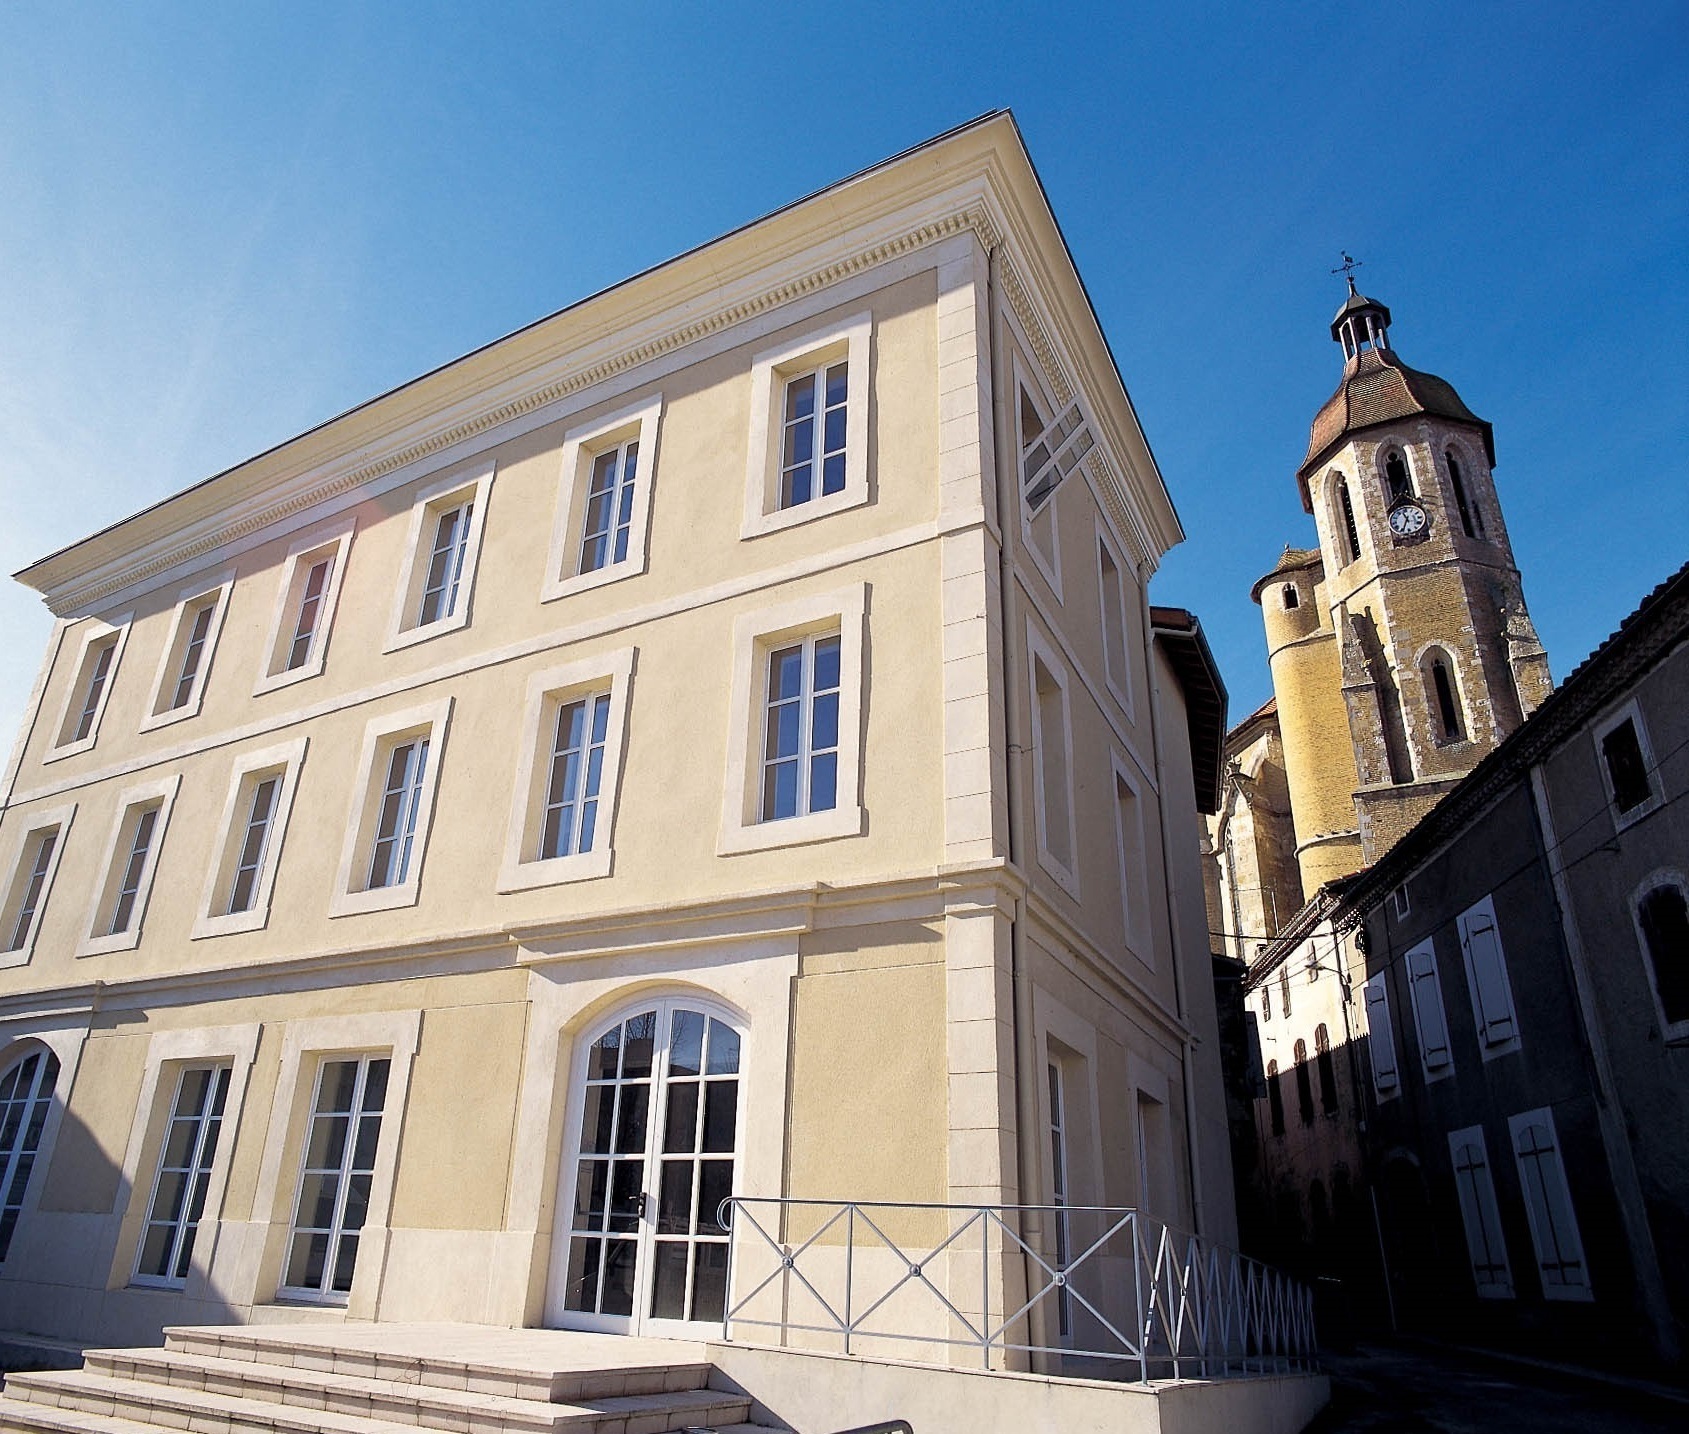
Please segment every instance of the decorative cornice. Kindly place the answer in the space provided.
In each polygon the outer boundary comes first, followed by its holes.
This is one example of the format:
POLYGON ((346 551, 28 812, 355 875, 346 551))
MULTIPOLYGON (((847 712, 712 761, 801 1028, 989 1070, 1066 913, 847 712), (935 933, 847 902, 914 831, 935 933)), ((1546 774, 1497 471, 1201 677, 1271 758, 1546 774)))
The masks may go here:
POLYGON ((60 615, 91 611, 116 594, 304 512, 672 352, 848 278, 957 235, 972 232, 987 250, 1001 242, 1001 231, 984 202, 977 200, 962 209, 916 225, 897 235, 643 341, 629 345, 597 361, 568 370, 516 398, 490 406, 370 460, 307 484, 253 511, 202 530, 185 541, 150 549, 145 558, 77 586, 68 586, 51 595, 50 606, 60 615))

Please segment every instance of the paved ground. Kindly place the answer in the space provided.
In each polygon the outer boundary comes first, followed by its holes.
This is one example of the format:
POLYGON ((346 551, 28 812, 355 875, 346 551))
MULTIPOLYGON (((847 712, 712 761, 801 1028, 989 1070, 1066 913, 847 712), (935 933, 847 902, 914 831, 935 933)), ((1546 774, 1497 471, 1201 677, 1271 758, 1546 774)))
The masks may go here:
POLYGON ((1676 1405, 1623 1388, 1612 1388, 1546 1369, 1467 1358, 1456 1353, 1404 1347, 1363 1345, 1346 1354, 1322 1353, 1321 1360, 1332 1380, 1333 1402, 1306 1434, 1476 1434, 1497 1430, 1521 1434, 1680 1434, 1689 1427, 1689 1401, 1676 1405))

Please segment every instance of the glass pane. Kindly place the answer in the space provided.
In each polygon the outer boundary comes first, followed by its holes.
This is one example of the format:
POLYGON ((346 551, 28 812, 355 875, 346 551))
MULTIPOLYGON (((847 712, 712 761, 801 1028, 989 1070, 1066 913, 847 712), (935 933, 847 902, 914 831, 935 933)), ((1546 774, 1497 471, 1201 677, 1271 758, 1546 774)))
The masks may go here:
POLYGON ((654 1250, 655 1264, 653 1276, 651 1315, 656 1318, 678 1320, 685 1319, 685 1293, 688 1250, 687 1242, 670 1242, 657 1243, 654 1250))
POLYGON ((320 1233, 295 1235, 285 1284, 301 1288, 320 1288, 328 1250, 328 1235, 320 1233))
POLYGON ((837 453, 826 458, 823 463, 822 493, 829 494, 843 491, 846 480, 844 453, 837 453))
POLYGON ((787 761, 769 769, 764 804, 764 819, 768 820, 794 816, 797 811, 797 783, 798 769, 796 761, 787 761))
POLYGON ((733 1162, 729 1160, 707 1160, 700 1162, 700 1180, 698 1206, 698 1232, 707 1235, 719 1235, 727 1232, 718 1219, 719 1207, 732 1193, 733 1162))
POLYGON ((355 1089, 358 1063, 354 1061, 337 1061, 327 1063, 324 1068, 317 1108, 318 1112, 350 1112, 355 1089))
POLYGON ((341 1162, 350 1124, 348 1116, 322 1116, 313 1121, 305 1162, 306 1168, 321 1169, 338 1167, 341 1162))
POLYGON ((696 1011, 679 1010, 673 1014, 669 1068, 669 1076, 694 1076, 700 1073, 703 1040, 705 1027, 705 1017, 696 1011))
POLYGON ((630 1240, 612 1240, 605 1241, 605 1265, 602 1300, 599 1308, 604 1315, 631 1316, 633 1309, 633 1289, 636 1261, 637 1242, 630 1240))
POLYGON ((739 1073, 740 1050, 740 1038, 738 1033, 721 1021, 711 1019, 710 1025, 709 1052, 707 1070, 708 1075, 735 1075, 739 1073))
POLYGON ((652 1051, 656 1025, 656 1012, 643 1012, 626 1021, 626 1047, 622 1070, 622 1079, 643 1079, 649 1077, 652 1067, 652 1051))
POLYGON ((614 1163, 611 1186, 611 1199, 607 1221, 610 1231, 625 1233, 637 1230, 644 1173, 642 1161, 618 1161, 614 1163))
POLYGON ((663 1163, 657 1226, 658 1234, 687 1234, 691 1232, 691 1207, 693 1176, 693 1162, 689 1160, 670 1160, 663 1163))
POLYGON ((692 1319, 698 1321, 719 1321, 724 1318, 728 1247, 723 1243, 698 1243, 693 1246, 694 1260, 692 1319))
POLYGON ((176 1168, 184 1168, 189 1164, 198 1135, 198 1122, 191 1119, 178 1119, 171 1122, 164 1152, 163 1165, 176 1168))
POLYGON ((618 1154, 642 1154, 645 1148, 648 1107, 650 1089, 648 1083, 622 1085, 618 1115, 615 1149, 618 1154))
POLYGON ((837 753, 827 753, 815 757, 811 764, 811 777, 809 810, 814 811, 834 810, 837 803, 837 753))
POLYGON ((704 1124, 701 1149, 711 1153, 732 1152, 735 1146, 737 1097, 738 1089, 736 1080, 715 1080, 707 1083, 704 1124))
POLYGON ((606 1161, 582 1160, 578 1165, 573 1226, 577 1230, 603 1230, 610 1163, 606 1161))
POLYGON ((668 1088, 663 1150, 669 1153, 693 1153, 695 1149, 699 1086, 696 1082, 687 1082, 672 1085, 668 1088))
POLYGON ((774 651, 770 658, 770 674, 769 695, 772 700, 798 697, 801 690, 803 658, 801 646, 774 651))
POLYGON ((844 448, 846 428, 846 410, 842 408, 829 410, 824 421, 824 452, 837 455, 844 448))
POLYGON ((616 1086, 611 1085, 587 1086, 582 1122, 581 1154, 600 1154, 609 1152, 612 1129, 616 1086))
POLYGON ((357 1137, 354 1148, 352 1164, 356 1170, 373 1170, 381 1125, 381 1117, 377 1115, 367 1115, 359 1119, 357 1137))
POLYGON ((337 1292, 344 1293, 350 1290, 360 1237, 354 1234, 347 1234, 342 1237, 338 1247, 331 1288, 337 1292))
POLYGON ((154 1218, 174 1221, 179 1217, 186 1188, 186 1177, 181 1171, 160 1173, 153 1210, 154 1218))
POLYGON ((565 1305, 568 1310, 591 1312, 596 1310, 598 1274, 602 1247, 600 1240, 571 1239, 569 1263, 566 1281, 565 1305))
POLYGON ((196 1231, 196 1227, 189 1227, 184 1234, 172 1272, 172 1278, 185 1279, 191 1264, 192 1253, 196 1231))
POLYGON ((788 421, 804 417, 813 413, 815 400, 814 375, 807 375, 802 378, 791 381, 787 386, 786 399, 786 417, 788 421))
POLYGON ((613 1079, 617 1076, 621 1039, 621 1029, 618 1025, 593 1044, 589 1056, 588 1079, 613 1079))
POLYGON ((838 688, 840 681, 840 661, 841 639, 835 636, 816 641, 814 652, 815 672, 814 686, 816 691, 838 688))
POLYGON ((179 1116, 196 1115, 202 1112, 212 1072, 208 1067, 186 1071, 181 1079, 175 1114, 179 1116))
POLYGON ((832 407, 844 403, 848 396, 848 364, 840 363, 829 368, 826 375, 826 405, 832 407))
POLYGON ((191 1188, 191 1195, 188 1203, 187 1218, 190 1223, 197 1223, 203 1214, 206 1196, 209 1184, 210 1172, 208 1168, 201 1167, 195 1176, 191 1188))
POLYGON ((332 1225, 334 1207, 338 1192, 340 1178, 338 1172, 307 1175, 302 1183, 297 1224, 301 1228, 326 1229, 332 1225))
POLYGON ((367 1219, 372 1179, 371 1175, 354 1175, 349 1178, 343 1218, 343 1228, 348 1231, 359 1231, 367 1219))
POLYGON ((143 1275, 164 1276, 168 1274, 166 1263, 169 1258, 174 1226, 166 1224, 156 1224, 148 1227, 138 1267, 143 1275))

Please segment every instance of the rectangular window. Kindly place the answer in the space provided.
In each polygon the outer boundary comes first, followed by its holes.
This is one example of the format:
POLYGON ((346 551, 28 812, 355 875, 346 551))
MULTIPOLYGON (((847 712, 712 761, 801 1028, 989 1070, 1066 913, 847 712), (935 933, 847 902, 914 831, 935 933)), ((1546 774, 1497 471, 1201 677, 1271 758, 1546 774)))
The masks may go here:
POLYGON ((768 654, 765 699, 761 821, 775 821, 833 809, 837 804, 841 637, 836 634, 808 637, 768 654))
POLYGON ((392 650, 461 628, 467 624, 494 469, 489 462, 473 476, 453 478, 419 493, 412 514, 405 570, 397 596, 386 650, 392 650))
POLYGON ((1073 895, 1077 884, 1068 708, 1064 669, 1038 633, 1029 626, 1032 702, 1032 737, 1036 827, 1040 863, 1073 895))
POLYGON ((149 730, 196 715, 201 706, 213 656, 234 581, 232 570, 204 580, 183 594, 176 610, 171 635, 162 653, 151 701, 140 730, 149 730))
POLYGON ((1121 756, 1115 752, 1112 757, 1117 854, 1121 893, 1121 908, 1125 943, 1149 966, 1154 967, 1154 942, 1147 936, 1148 888, 1146 869, 1147 855, 1140 804, 1136 786, 1121 756))
POLYGON ((595 832, 612 695, 607 691, 559 705, 553 736, 539 854, 539 860, 550 860, 592 850, 595 832))
POLYGON ((57 824, 29 832, 23 846, 23 856, 14 874, 11 891, 5 911, 6 952, 24 952, 30 950, 60 852, 62 830, 57 824))
POLYGON ((858 585, 739 615, 735 622, 729 753, 718 855, 861 834, 865 817, 861 802, 863 655, 866 642, 867 585, 858 585))
POLYGON ((1376 1096, 1381 1102, 1399 1093, 1400 1081, 1396 1057, 1385 974, 1380 973, 1367 981, 1364 988, 1364 1003, 1367 1021, 1370 1059, 1376 1096))
POLYGON ((1405 958, 1411 999, 1424 1076, 1429 1083, 1452 1073, 1453 1063, 1433 944, 1429 939, 1408 951, 1405 958))
POLYGON ((1545 1108, 1510 1117, 1509 1128, 1544 1296, 1548 1299, 1583 1300, 1592 1299, 1589 1275, 1551 1112, 1545 1108))
POLYGON ((230 1065, 185 1068, 181 1073, 163 1142, 134 1275, 137 1283, 179 1286, 186 1281, 197 1233, 205 1208, 229 1089, 230 1065))
POLYGON ((1406 918, 1411 910, 1408 889, 1405 882, 1395 887, 1392 894, 1392 901, 1395 917, 1399 920, 1406 918))
POLYGON ((320 1066, 304 1143, 300 1179, 281 1292, 291 1296, 342 1304, 351 1289, 362 1230, 369 1210, 390 1065, 388 1057, 363 1056, 325 1060, 320 1066))
POLYGON ((1660 804, 1662 793, 1654 767, 1651 750, 1639 705, 1633 700, 1595 729, 1603 777, 1617 824, 1621 829, 1651 812, 1660 804))
POLYGON ((225 804, 217 858, 209 874, 202 912, 191 933, 195 938, 259 929, 267 923, 271 895, 281 848, 307 741, 302 737, 290 743, 245 754, 237 758, 225 804))
POLYGON ((1520 1036, 1509 979, 1491 897, 1487 897, 1457 918, 1469 989, 1481 1049, 1485 1060, 1517 1050, 1520 1036))
POLYGON ((1689 1034, 1689 893, 1677 878, 1664 878, 1635 898, 1634 918, 1661 1017, 1665 1039, 1676 1040, 1689 1034))
POLYGON ((77 706, 76 721, 66 740, 74 742, 84 740, 90 735, 97 714, 101 707, 117 643, 114 636, 104 640, 96 646, 91 654, 92 664, 82 688, 82 700, 77 706))
POLYGON ((451 703, 447 700, 374 719, 366 730, 336 886, 330 901, 331 916, 414 905, 420 894, 420 881, 451 703))
POLYGON ((317 675, 325 666, 327 649, 355 525, 349 518, 327 530, 318 529, 295 542, 287 554, 255 695, 317 675))
POLYGON ((88 750, 96 740, 101 719, 109 701, 114 678, 126 642, 130 615, 125 614, 114 626, 97 621, 89 623, 84 632, 50 751, 43 760, 55 760, 88 750))
POLYGON ((543 600, 549 600, 646 571, 647 534, 662 404, 660 393, 593 420, 564 434, 562 476, 543 600))
POLYGON ((579 562, 579 572, 589 573, 626 560, 631 529, 640 443, 636 439, 611 448, 597 456, 593 464, 579 562))
POLYGON ((139 943, 143 919, 179 778, 175 777, 127 789, 119 795, 116 818, 100 870, 105 873, 96 894, 87 933, 76 954, 83 956, 132 949, 139 943))
POLYGON ((1458 1200, 1477 1294, 1482 1298, 1512 1298, 1514 1292, 1482 1127, 1476 1126, 1450 1133, 1449 1144, 1458 1200))
POLYGON ((752 361, 751 430, 743 536, 749 538, 867 501, 867 395, 872 316, 863 312, 795 343, 756 355, 752 361))
MULTIPOLYGON (((1099 521, 1097 536, 1101 629, 1106 684, 1127 714, 1131 715, 1131 669, 1130 652, 1136 633, 1130 616, 1136 607, 1136 603, 1127 603, 1128 577, 1099 521)), ((1135 598, 1135 580, 1132 589, 1135 598)))

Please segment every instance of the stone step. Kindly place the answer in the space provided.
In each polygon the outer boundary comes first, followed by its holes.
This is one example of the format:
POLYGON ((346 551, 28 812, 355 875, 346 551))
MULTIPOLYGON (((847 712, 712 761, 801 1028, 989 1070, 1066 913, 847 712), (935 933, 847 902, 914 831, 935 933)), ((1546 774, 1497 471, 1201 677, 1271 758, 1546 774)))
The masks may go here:
POLYGON ((549 1402, 580 1402, 604 1398, 703 1389, 707 1383, 712 1367, 704 1362, 550 1371, 494 1365, 475 1361, 348 1348, 290 1338, 286 1332, 240 1327, 173 1327, 165 1330, 165 1349, 215 1358, 336 1374, 412 1386, 419 1385, 549 1402))
MULTIPOLYGON (((319 1408, 180 1385, 114 1377, 86 1371, 18 1375, 7 1383, 4 1405, 24 1402, 118 1418, 149 1426, 188 1429, 194 1434, 415 1434, 419 1425, 460 1434, 503 1434, 505 1411, 493 1405, 498 1396, 478 1396, 484 1408, 428 1408, 429 1419, 399 1418, 385 1405, 378 1415, 372 1403, 360 1414, 340 1408, 319 1408)), ((749 1416, 749 1399, 705 1389, 602 1398, 587 1404, 549 1405, 554 1434, 666 1434, 692 1427, 743 1422, 749 1416)))

